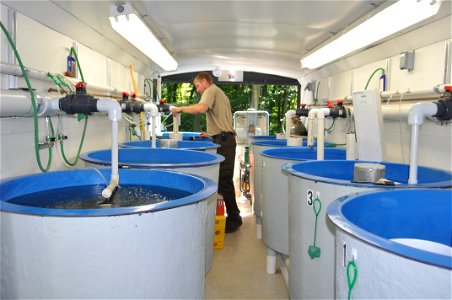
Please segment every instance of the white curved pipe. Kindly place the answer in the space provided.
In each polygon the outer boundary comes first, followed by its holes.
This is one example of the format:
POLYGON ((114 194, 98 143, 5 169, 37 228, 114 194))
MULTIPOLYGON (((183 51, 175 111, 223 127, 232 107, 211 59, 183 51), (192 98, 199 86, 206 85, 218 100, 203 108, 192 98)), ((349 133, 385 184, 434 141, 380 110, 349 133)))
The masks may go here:
POLYGON ((111 155, 112 159, 111 164, 111 177, 109 185, 102 191, 102 197, 109 198, 119 183, 118 160, 118 147, 119 121, 121 120, 122 110, 120 105, 115 99, 97 99, 97 110, 100 112, 107 112, 109 118, 112 122, 112 142, 111 155))
POLYGON ((296 111, 294 110, 289 110, 285 113, 286 125, 285 135, 287 140, 289 140, 290 136, 290 131, 291 127, 292 119, 296 114, 296 111))
POLYGON ((408 184, 417 184, 417 172, 418 164, 417 160, 418 154, 419 127, 423 124, 425 118, 433 116, 437 114, 437 105, 433 103, 418 103, 413 105, 408 114, 408 124, 412 126, 411 139, 411 144, 410 163, 408 184))

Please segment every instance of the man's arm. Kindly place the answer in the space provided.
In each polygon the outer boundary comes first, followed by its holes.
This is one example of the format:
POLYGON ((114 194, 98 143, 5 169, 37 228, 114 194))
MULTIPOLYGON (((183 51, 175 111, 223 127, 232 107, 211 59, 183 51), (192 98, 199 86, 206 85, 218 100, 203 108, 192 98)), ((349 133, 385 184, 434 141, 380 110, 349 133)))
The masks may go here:
POLYGON ((205 113, 208 111, 208 107, 206 104, 202 103, 198 103, 188 106, 182 106, 173 108, 172 112, 173 116, 175 116, 179 113, 182 112, 190 114, 200 114, 205 113))

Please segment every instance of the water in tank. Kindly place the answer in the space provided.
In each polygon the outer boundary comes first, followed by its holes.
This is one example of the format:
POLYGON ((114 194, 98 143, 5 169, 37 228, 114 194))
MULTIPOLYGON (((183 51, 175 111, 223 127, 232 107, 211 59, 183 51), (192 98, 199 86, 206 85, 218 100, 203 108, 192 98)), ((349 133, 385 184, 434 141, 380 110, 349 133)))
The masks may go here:
POLYGON ((0 213, 2 222, 1 271, 2 282, 0 292, 2 299, 43 298, 47 299, 82 298, 202 298, 204 293, 207 199, 215 194, 217 186, 212 180, 192 175, 160 170, 119 169, 120 184, 118 197, 128 202, 130 188, 140 194, 144 191, 154 199, 143 199, 142 195, 134 199, 139 202, 105 206, 99 203, 98 193, 109 183, 111 170, 106 168, 97 170, 90 169, 53 172, 18 177, 0 182, 0 213))
POLYGON ((289 250, 290 254, 289 289, 292 298, 334 298, 338 296, 334 292, 335 279, 334 270, 334 226, 328 219, 326 213, 326 207, 337 198, 348 194, 366 190, 391 189, 427 188, 431 187, 443 188, 452 186, 452 173, 450 172, 421 166, 418 170, 419 183, 415 185, 408 184, 409 165, 385 162, 372 162, 344 160, 340 161, 310 161, 298 163, 290 163, 283 166, 283 171, 289 174, 289 250), (386 181, 382 181, 383 184, 353 182, 355 163, 373 163, 385 166, 386 181))

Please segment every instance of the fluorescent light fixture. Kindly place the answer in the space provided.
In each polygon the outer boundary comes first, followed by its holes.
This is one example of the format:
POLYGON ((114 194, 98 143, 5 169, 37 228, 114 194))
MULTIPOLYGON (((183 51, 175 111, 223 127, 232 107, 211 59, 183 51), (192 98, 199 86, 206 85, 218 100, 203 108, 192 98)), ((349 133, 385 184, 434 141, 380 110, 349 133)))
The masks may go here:
POLYGON ((111 16, 109 18, 112 28, 126 39, 133 45, 157 64, 166 71, 173 71, 177 69, 178 64, 163 46, 141 19, 137 15, 129 3, 126 3, 121 5, 112 5, 111 10, 111 16))
POLYGON ((312 53, 301 60, 301 68, 315 69, 337 59, 382 39, 436 14, 443 0, 401 0, 388 7, 354 28, 344 34, 335 40, 312 53))

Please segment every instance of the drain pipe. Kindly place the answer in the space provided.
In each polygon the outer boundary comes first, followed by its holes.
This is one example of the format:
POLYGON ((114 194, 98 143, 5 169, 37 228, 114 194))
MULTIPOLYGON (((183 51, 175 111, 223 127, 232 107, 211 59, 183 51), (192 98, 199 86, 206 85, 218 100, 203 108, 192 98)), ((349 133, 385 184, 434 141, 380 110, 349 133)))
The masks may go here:
MULTIPOLYGON (((411 125, 411 147, 410 160, 409 175, 408 184, 417 184, 418 154, 419 130, 420 125, 422 125, 426 117, 436 117, 440 121, 452 120, 452 97, 448 97, 450 98, 444 100, 442 99, 436 102, 428 103, 418 103, 412 106, 408 114, 408 124, 411 125)), ((452 92, 452 87, 450 87, 449 91, 452 92)))
POLYGON ((109 118, 112 122, 112 145, 111 154, 112 160, 111 177, 109 185, 102 191, 102 196, 109 199, 119 184, 118 159, 118 145, 119 123, 122 111, 120 104, 116 100, 107 98, 101 99, 97 99, 90 95, 86 94, 86 86, 80 81, 76 86, 76 93, 67 95, 59 100, 59 109, 69 114, 81 113, 90 115, 94 112, 107 112, 109 118))
POLYGON ((314 143, 313 130, 314 124, 314 120, 317 119, 317 160, 324 160, 324 124, 325 116, 330 116, 331 108, 314 108, 309 111, 308 118, 308 140, 307 147, 313 147, 314 143))

